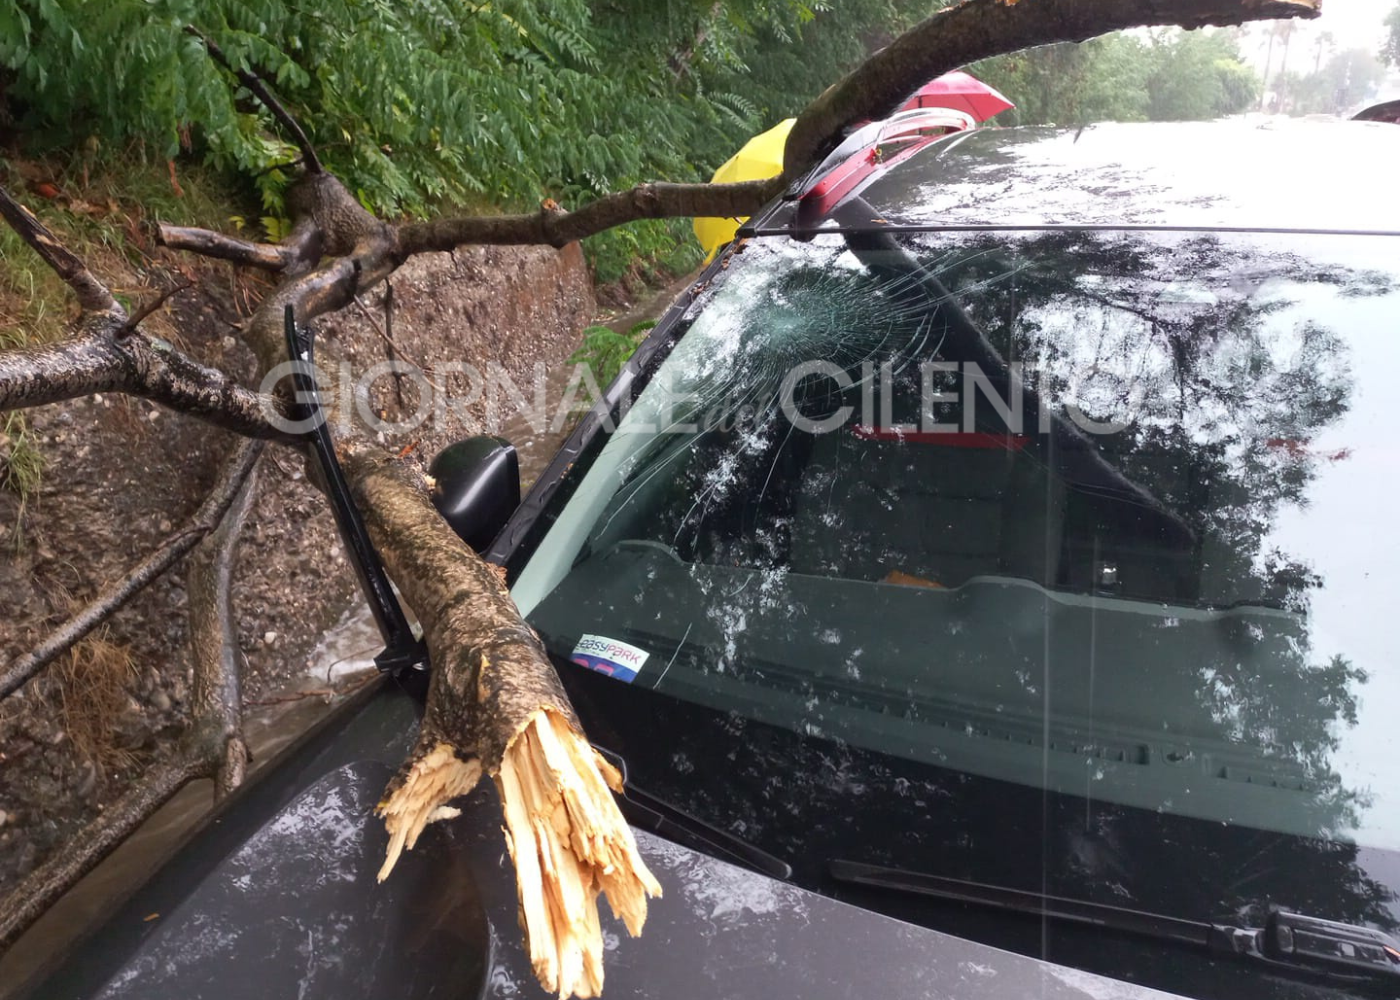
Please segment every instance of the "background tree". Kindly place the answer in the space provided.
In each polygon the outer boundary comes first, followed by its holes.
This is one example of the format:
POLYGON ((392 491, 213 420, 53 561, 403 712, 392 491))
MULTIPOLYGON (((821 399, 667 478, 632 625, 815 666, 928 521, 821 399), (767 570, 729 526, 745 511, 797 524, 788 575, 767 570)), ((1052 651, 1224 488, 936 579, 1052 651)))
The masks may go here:
POLYGON ((1381 54, 1382 59, 1389 65, 1393 66, 1400 65, 1400 3, 1397 3, 1387 16, 1384 22, 1387 32, 1382 43, 1381 54))
MULTIPOLYGON (((918 23, 803 108, 786 143, 784 178, 741 185, 644 184, 563 210, 551 199, 529 214, 387 221, 366 207, 427 212, 429 199, 474 193, 504 198, 555 179, 525 158, 524 136, 554 127, 535 112, 557 113, 573 132, 560 136, 554 165, 590 169, 588 148, 630 155, 573 104, 608 95, 578 29, 589 8, 580 3, 447 6, 439 3, 346 5, 311 14, 272 3, 113 3, 90 10, 42 0, 4 9, 3 50, 25 127, 61 132, 77 123, 91 135, 112 116, 166 129, 161 154, 169 158, 187 142, 239 170, 264 173, 258 183, 266 208, 286 213, 277 242, 261 243, 213 232, 161 227, 162 243, 267 271, 276 282, 240 331, 258 359, 253 384, 285 358, 284 315, 290 307, 303 325, 347 306, 415 254, 473 243, 564 244, 637 219, 748 215, 830 148, 852 122, 885 116, 925 80, 957 66, 1031 44, 1076 41, 1128 26, 1236 24, 1259 18, 1317 16, 1315 0, 1072 0, 965 0, 918 23), (61 88, 69 123, 36 103, 51 86, 61 88), (130 103, 122 105, 92 92, 90 80, 113 80, 130 103), (550 90, 540 72, 558 66, 578 91, 550 90), (323 105, 325 117, 304 130, 295 111, 323 105), (386 24, 422 45, 379 35, 386 24), (410 73, 426 107, 401 84, 410 73), (90 16, 101 20, 102 32, 84 35, 90 16), (483 117, 480 94, 500 102, 483 117), (219 68, 198 68, 205 49, 219 68), (292 113, 271 91, 285 91, 292 113)), ((500 577, 456 537, 430 504, 422 468, 362 435, 343 442, 349 483, 388 568, 421 621, 434 668, 420 740, 380 805, 395 846, 410 846, 425 824, 450 815, 445 805, 488 774, 500 789, 531 960, 547 990, 587 996, 602 988, 602 941, 596 897, 604 893, 632 932, 640 930, 652 881, 605 786, 618 778, 590 749, 537 637, 518 615, 500 577), (548 823, 534 823, 538 811, 561 801, 548 823)), ((141 330, 144 314, 129 309, 30 212, 2 193, 0 215, 72 291, 81 311, 63 339, 0 351, 0 412, 103 392, 141 395, 247 438, 233 449, 200 520, 66 622, 38 648, 0 665, 0 694, 10 693, 87 634, 184 551, 198 545, 190 611, 195 693, 191 722, 175 754, 92 825, 82 851, 49 860, 0 909, 0 942, 7 942, 129 830, 194 776, 215 776, 221 790, 238 784, 244 765, 226 568, 236 546, 247 482, 266 442, 303 446, 277 417, 295 413, 287 394, 262 395, 141 330)), ((692 54, 724 49, 691 31, 692 54)), ((582 175, 597 191, 610 178, 582 175)))
POLYGON ((988 60, 973 67, 973 72, 1016 100, 1018 107, 997 117, 1001 124, 1076 124, 1096 121, 1207 120, 1245 111, 1258 99, 1261 83, 1257 74, 1241 57, 1237 34, 1219 28, 1213 31, 1163 30, 1144 37, 1123 32, 1074 45, 1067 44, 1038 47, 988 60))
POLYGON ((1333 54, 1315 73, 1301 74, 1293 72, 1280 73, 1273 82, 1278 111, 1291 114, 1342 114, 1354 111, 1373 93, 1385 77, 1386 68, 1373 53, 1364 49, 1349 49, 1333 54))

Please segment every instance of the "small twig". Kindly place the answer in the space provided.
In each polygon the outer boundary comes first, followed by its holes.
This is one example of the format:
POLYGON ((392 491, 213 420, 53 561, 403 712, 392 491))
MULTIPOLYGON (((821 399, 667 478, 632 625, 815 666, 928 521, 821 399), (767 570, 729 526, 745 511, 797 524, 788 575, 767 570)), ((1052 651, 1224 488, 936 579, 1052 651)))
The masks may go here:
POLYGON ((109 290, 93 276, 81 259, 65 247, 34 214, 14 199, 4 187, 0 185, 0 213, 15 231, 75 293, 81 307, 88 312, 120 312, 121 308, 109 290))
POLYGON ((244 85, 291 134, 303 157, 307 172, 311 174, 323 174, 323 169, 313 145, 297 121, 267 88, 261 78, 254 73, 236 68, 218 45, 193 26, 186 26, 186 31, 203 42, 212 57, 237 76, 244 85))
MULTIPOLYGON (((386 346, 388 359, 392 364, 400 361, 400 355, 395 344, 386 330, 381 328, 360 297, 357 294, 354 298, 354 303, 386 346)), ((400 410, 404 409, 406 405, 403 389, 403 380, 406 375, 396 367, 391 372, 394 378, 395 395, 400 410)), ((386 309, 386 326, 388 321, 386 309)))
POLYGON ((343 689, 332 687, 313 688, 258 700, 244 702, 245 707, 266 707, 297 702, 311 698, 323 698, 329 701, 337 698, 348 697, 379 681, 382 675, 376 670, 367 670, 365 676, 360 678, 353 684, 343 689))
POLYGON ((324 698, 328 701, 337 696, 339 692, 331 688, 315 688, 280 696, 245 702, 246 707, 263 707, 296 702, 314 697, 324 698))
POLYGON ((376 645, 363 648, 341 657, 327 665, 326 672, 326 684, 330 685, 333 681, 333 674, 336 667, 348 660, 355 659, 370 659, 380 647, 376 645))
MULTIPOLYGON (((405 358, 387 331, 380 326, 358 295, 352 300, 388 349, 388 357, 390 361, 405 360, 419 371, 425 381, 440 393, 446 394, 446 389, 429 377, 424 366, 405 358)), ((400 407, 404 406, 400 381, 405 374, 395 369, 396 388, 398 392, 400 407)))
POLYGON ((139 324, 160 308, 170 299, 181 292, 193 287, 193 283, 186 277, 182 282, 160 292, 153 300, 139 308, 130 318, 124 327, 127 332, 134 331, 139 324))

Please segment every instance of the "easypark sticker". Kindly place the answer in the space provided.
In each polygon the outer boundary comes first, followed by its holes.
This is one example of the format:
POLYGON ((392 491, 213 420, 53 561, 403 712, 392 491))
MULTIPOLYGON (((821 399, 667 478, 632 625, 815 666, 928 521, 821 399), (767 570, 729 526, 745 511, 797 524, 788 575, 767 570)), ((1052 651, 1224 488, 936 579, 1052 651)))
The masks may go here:
POLYGON ((650 655, 647 651, 623 642, 599 635, 585 634, 581 638, 571 654, 571 662, 628 683, 634 680, 650 655))

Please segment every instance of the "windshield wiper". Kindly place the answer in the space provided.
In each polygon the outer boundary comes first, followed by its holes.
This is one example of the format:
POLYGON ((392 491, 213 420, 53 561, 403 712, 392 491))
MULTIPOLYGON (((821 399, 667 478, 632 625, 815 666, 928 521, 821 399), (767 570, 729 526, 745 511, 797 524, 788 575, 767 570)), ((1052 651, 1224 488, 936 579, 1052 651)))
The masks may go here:
POLYGON ((712 825, 637 787, 628 778, 626 762, 619 754, 594 744, 594 749, 618 770, 623 777, 624 791, 618 798, 623 815, 632 825, 669 839, 699 844, 712 853, 776 879, 787 880, 793 873, 789 864, 735 835, 712 825))
POLYGON ((1076 923, 1204 949, 1212 953, 1250 960, 1282 976, 1322 979, 1333 984, 1384 990, 1394 995, 1400 988, 1400 944, 1388 935, 1375 930, 1279 910, 1272 911, 1262 927, 1255 928, 1188 920, 1154 913, 838 859, 829 863, 829 873, 835 881, 1000 909, 1051 920, 1076 923))

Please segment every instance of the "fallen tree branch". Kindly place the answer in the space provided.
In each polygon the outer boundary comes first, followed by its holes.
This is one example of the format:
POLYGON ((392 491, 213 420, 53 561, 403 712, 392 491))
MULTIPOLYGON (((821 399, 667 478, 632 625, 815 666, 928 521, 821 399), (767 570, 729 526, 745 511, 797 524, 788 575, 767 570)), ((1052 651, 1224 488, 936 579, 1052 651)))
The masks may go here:
POLYGON ((603 942, 597 907, 600 892, 633 935, 642 932, 648 899, 662 891, 637 853, 632 833, 608 790, 621 790, 620 775, 591 749, 538 636, 521 618, 499 576, 451 531, 428 500, 422 475, 406 464, 361 453, 350 455, 346 468, 374 541, 407 600, 422 620, 433 666, 427 708, 416 745, 377 806, 392 840, 380 878, 388 876, 403 849, 411 849, 427 823, 457 815, 447 804, 472 789, 483 772, 495 780, 503 804, 508 847, 515 862, 521 919, 534 972, 545 989, 560 996, 596 997, 603 985, 603 942))
POLYGON ((398 229, 398 250, 404 256, 429 251, 448 251, 464 244, 528 244, 560 247, 623 224, 644 219, 684 217, 747 217, 780 192, 784 185, 780 178, 728 184, 691 184, 647 183, 595 200, 574 211, 565 211, 549 200, 537 212, 529 215, 460 217, 402 224, 398 229))
POLYGON ((263 447, 262 442, 241 442, 226 465, 218 487, 180 537, 204 538, 190 568, 190 625, 194 672, 190 721, 172 757, 146 770, 127 792, 85 827, 74 850, 57 852, 16 887, 0 904, 0 954, 56 901, 189 781, 213 777, 216 800, 241 783, 249 755, 241 734, 238 653, 229 592, 236 541, 256 486, 254 467, 263 447))
POLYGON ((194 252, 204 256, 271 271, 282 271, 298 256, 293 249, 279 244, 256 243, 202 228, 175 226, 160 222, 156 231, 156 239, 159 244, 174 250, 194 252))
POLYGON ((191 780, 208 775, 206 763, 182 756, 148 768, 117 801, 109 805, 80 835, 82 851, 57 851, 0 901, 0 955, 57 900, 191 780))
POLYGON ((0 351, 0 412, 64 401, 101 392, 113 391, 144 398, 248 437, 290 442, 298 439, 273 421, 274 416, 290 422, 289 407, 281 397, 253 392, 219 370, 202 365, 166 343, 135 333, 125 333, 125 315, 101 314, 111 322, 92 323, 84 333, 60 342, 0 351))
POLYGON ((926 81, 971 62, 1021 49, 1059 42, 1078 42, 1117 30, 1146 26, 1173 25, 1194 28, 1210 25, 1237 25, 1255 20, 1319 16, 1321 0, 1109 0, 966 0, 938 11, 875 54, 818 97, 800 113, 788 137, 784 155, 784 176, 793 181, 835 145, 846 128, 858 121, 885 118, 926 81))
POLYGON ((215 796, 217 801, 239 786, 245 777, 249 754, 242 732, 242 701, 238 644, 231 592, 237 542, 256 490, 257 476, 255 467, 248 471, 216 529, 201 541, 191 557, 188 573, 190 651, 194 668, 191 695, 192 723, 186 737, 204 760, 218 760, 215 775, 215 796))
POLYGON ((123 313, 120 306, 105 285, 98 281, 80 259, 59 242, 35 215, 17 201, 0 185, 0 214, 12 228, 74 292, 84 311, 98 313, 123 313))
POLYGON ((108 587, 90 603, 49 634, 39 646, 0 668, 0 698, 7 697, 53 660, 70 649, 116 612, 215 529, 235 502, 263 449, 262 441, 245 441, 238 444, 225 463, 217 484, 190 520, 120 580, 108 587))
POLYGON ((276 416, 287 420, 290 409, 284 399, 252 392, 221 371, 204 366, 163 341, 148 338, 135 329, 136 324, 77 256, 63 246, 41 222, 0 187, 0 215, 73 290, 83 310, 76 335, 65 340, 0 351, 0 412, 52 403, 109 390, 146 398, 248 437, 293 441, 297 438, 272 421, 276 416))

